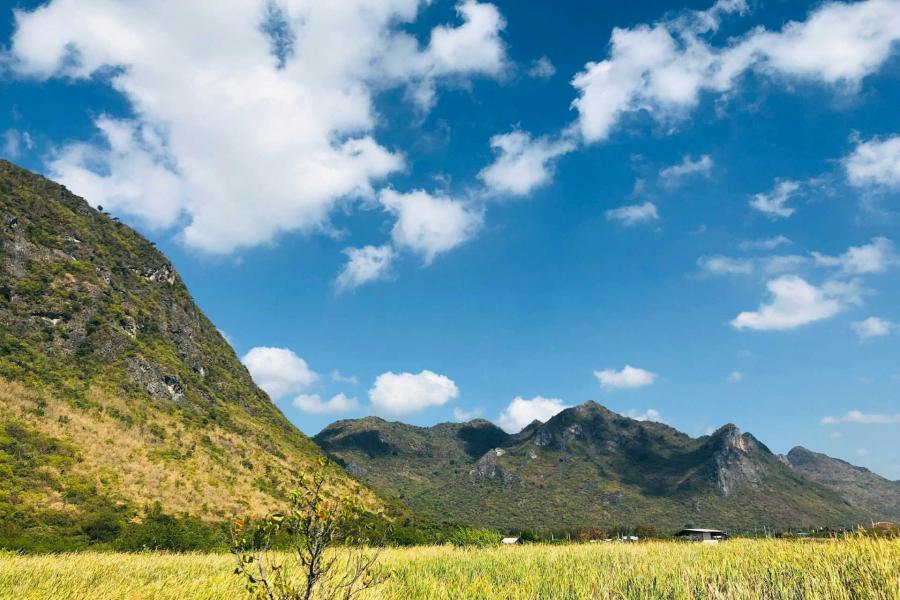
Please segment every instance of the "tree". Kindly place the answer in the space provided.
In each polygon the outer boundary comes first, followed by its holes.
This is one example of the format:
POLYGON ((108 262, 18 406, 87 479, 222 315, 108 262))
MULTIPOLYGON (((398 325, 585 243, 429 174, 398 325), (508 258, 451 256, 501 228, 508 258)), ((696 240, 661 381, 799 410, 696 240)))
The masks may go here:
POLYGON ((321 458, 314 472, 301 475, 298 488, 292 493, 288 510, 271 515, 255 524, 242 519, 236 519, 233 526, 232 549, 239 563, 234 573, 246 579, 248 591, 257 598, 268 600, 349 600, 361 592, 384 582, 388 577, 374 568, 379 553, 364 546, 369 540, 360 534, 364 528, 361 508, 351 495, 335 497, 326 473, 327 461, 321 458), (274 547, 277 541, 287 541, 289 552, 277 552, 274 547))

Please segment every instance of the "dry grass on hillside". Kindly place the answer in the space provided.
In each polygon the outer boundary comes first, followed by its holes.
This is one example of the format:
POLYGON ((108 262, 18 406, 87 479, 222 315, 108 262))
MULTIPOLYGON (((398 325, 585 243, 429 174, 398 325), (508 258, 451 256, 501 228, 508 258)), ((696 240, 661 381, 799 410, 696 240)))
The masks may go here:
MULTIPOLYGON (((0 424, 14 422, 75 447, 78 458, 70 468, 72 474, 97 483, 98 492, 139 507, 159 500, 164 511, 170 513, 189 513, 206 519, 219 520, 245 513, 263 514, 276 507, 279 497, 289 491, 297 469, 309 464, 311 457, 299 455, 282 440, 272 439, 271 432, 255 432, 258 426, 234 410, 233 419, 253 434, 243 437, 212 424, 202 427, 186 426, 176 411, 147 410, 146 400, 132 401, 111 395, 95 386, 87 394, 87 408, 76 406, 46 393, 37 392, 0 378, 0 424), (282 459, 254 443, 257 434, 262 435, 284 455, 282 459)), ((57 492, 44 491, 23 491, 24 504, 54 510, 76 510, 75 505, 67 505, 57 492)), ((363 490, 363 497, 373 504, 374 496, 363 490)))

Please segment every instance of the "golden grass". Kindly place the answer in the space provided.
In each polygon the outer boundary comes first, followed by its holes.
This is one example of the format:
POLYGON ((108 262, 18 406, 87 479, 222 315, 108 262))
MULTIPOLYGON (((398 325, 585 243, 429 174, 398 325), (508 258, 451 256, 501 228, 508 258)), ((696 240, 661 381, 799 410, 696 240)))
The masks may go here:
MULTIPOLYGON (((364 596, 369 600, 480 599, 486 600, 645 599, 692 599, 703 598, 879 600, 900 598, 900 540, 858 538, 836 541, 733 540, 717 546, 672 542, 554 546, 533 545, 482 549, 431 547, 385 550, 379 567, 393 573, 388 583, 364 596)), ((240 579, 231 573, 235 563, 229 555, 101 554, 84 554, 31 556, 0 555, 0 598, 22 600, 211 600, 248 598, 240 579)))

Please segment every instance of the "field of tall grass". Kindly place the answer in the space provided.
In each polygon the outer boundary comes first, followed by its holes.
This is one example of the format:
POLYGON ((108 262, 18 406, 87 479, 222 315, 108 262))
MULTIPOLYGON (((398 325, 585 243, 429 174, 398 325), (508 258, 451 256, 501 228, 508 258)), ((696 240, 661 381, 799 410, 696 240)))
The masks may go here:
MULTIPOLYGON (((664 541, 632 544, 536 545, 485 548, 425 547, 383 550, 378 567, 391 573, 388 583, 368 592, 364 598, 390 600, 445 599, 488 600, 664 598, 668 599, 727 598, 777 599, 900 599, 900 540, 857 538, 842 540, 733 540, 716 546, 664 541)), ((215 600, 248 598, 241 579, 232 573, 235 565, 230 555, 200 554, 122 554, 82 553, 78 554, 22 556, 0 553, 0 599, 21 600, 215 600)))

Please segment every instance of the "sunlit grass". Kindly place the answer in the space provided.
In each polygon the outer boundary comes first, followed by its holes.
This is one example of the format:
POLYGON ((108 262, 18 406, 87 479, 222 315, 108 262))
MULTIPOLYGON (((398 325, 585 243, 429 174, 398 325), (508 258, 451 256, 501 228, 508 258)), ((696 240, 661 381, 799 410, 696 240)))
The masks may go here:
MULTIPOLYGON (((842 541, 734 540, 718 545, 665 542, 555 546, 535 545, 481 549, 430 547, 384 550, 379 567, 393 573, 388 583, 370 592, 364 598, 392 600, 445 599, 541 599, 686 598, 900 599, 900 541, 859 537, 842 541)), ((115 599, 206 600, 247 597, 242 581, 232 573, 235 564, 229 555, 189 554, 185 555, 84 553, 64 555, 20 556, 0 553, 0 598, 27 600, 110 600, 115 599)))

